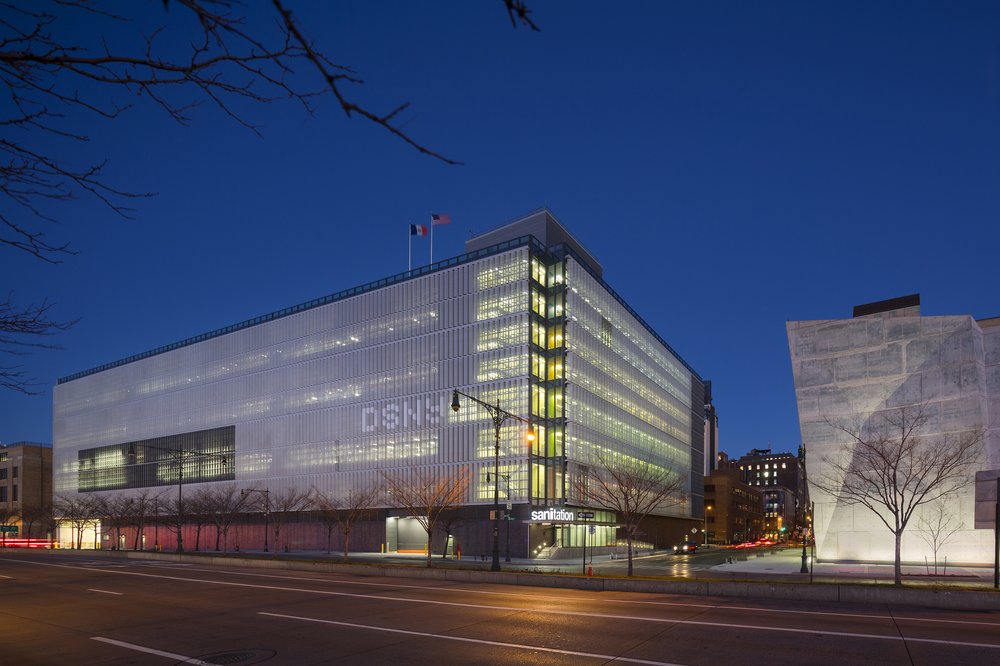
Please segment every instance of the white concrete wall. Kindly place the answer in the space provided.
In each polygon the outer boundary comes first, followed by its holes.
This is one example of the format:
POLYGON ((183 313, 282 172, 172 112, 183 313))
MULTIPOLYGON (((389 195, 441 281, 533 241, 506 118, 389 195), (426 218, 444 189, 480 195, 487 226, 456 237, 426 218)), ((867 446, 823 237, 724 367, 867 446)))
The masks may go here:
MULTIPOLYGON (((850 439, 831 425, 860 420, 863 424, 879 411, 923 404, 929 416, 926 435, 930 437, 958 436, 969 431, 984 431, 985 439, 981 457, 964 488, 944 502, 958 530, 939 552, 939 560, 947 556, 949 562, 992 563, 993 530, 974 530, 974 471, 993 467, 1000 458, 1000 443, 990 418, 991 408, 998 410, 998 337, 991 330, 987 336, 970 316, 923 317, 913 308, 851 319, 787 322, 787 329, 803 443, 806 450, 809 479, 832 478, 832 469, 825 459, 843 452, 850 439)), ((812 484, 809 489, 816 506, 816 529, 818 556, 826 560, 893 561, 894 541, 891 532, 867 507, 842 505, 812 484)), ((932 557, 931 548, 922 540, 918 513, 908 527, 902 543, 902 560, 920 563, 932 557)), ((937 511, 936 506, 926 506, 927 512, 937 511)))

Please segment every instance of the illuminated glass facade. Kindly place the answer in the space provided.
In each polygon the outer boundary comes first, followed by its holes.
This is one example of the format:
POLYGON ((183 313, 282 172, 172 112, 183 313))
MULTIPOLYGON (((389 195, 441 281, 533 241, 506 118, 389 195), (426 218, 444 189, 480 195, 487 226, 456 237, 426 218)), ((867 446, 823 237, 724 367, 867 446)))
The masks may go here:
MULTIPOLYGON (((406 473, 426 467, 467 471, 472 479, 467 504, 488 510, 493 500, 494 428, 485 411, 469 401, 457 414, 448 409, 453 388, 532 420, 539 438, 529 451, 523 423, 509 421, 500 434, 500 496, 515 505, 517 552, 528 550, 531 507, 579 504, 571 493, 575 463, 597 447, 661 462, 693 474, 702 470, 702 381, 605 284, 583 253, 566 244, 552 246, 515 223, 503 239, 460 256, 59 380, 54 395, 55 492, 64 495, 176 483, 178 459, 162 448, 212 452, 210 460, 184 460, 184 483, 235 482, 243 487, 268 487, 273 494, 292 487, 334 493, 381 484, 383 473, 406 473), (190 443, 205 433, 215 433, 211 442, 190 443)), ((690 497, 671 514, 680 517, 699 516, 700 497, 690 497)), ((533 540, 572 544, 581 536, 568 529, 557 540, 550 532, 533 540)), ((601 521, 600 541, 613 540, 613 516, 601 521)))

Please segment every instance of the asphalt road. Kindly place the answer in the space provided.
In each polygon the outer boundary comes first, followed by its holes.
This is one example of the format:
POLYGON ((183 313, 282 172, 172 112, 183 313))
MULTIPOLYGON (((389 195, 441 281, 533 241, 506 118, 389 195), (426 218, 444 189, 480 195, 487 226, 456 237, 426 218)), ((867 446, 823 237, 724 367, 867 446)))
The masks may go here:
POLYGON ((737 662, 741 666, 787 664, 960 664, 964 666, 1000 663, 1000 614, 857 606, 583 591, 280 571, 82 557, 78 554, 17 552, 0 555, 0 664, 169 664, 174 663, 265 664, 597 664, 606 663, 706 665, 737 662))

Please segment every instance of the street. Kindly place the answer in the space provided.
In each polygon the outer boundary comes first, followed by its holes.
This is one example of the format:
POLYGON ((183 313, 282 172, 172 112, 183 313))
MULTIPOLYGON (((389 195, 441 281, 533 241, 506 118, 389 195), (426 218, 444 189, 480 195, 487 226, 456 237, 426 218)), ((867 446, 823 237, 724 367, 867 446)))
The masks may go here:
POLYGON ((1000 613, 973 613, 857 606, 584 591, 276 571, 108 559, 71 554, 26 552, 0 554, 0 589, 3 593, 4 664, 156 664, 185 663, 362 664, 427 662, 449 664, 620 663, 706 665, 737 661, 743 664, 982 664, 1000 661, 1000 613))

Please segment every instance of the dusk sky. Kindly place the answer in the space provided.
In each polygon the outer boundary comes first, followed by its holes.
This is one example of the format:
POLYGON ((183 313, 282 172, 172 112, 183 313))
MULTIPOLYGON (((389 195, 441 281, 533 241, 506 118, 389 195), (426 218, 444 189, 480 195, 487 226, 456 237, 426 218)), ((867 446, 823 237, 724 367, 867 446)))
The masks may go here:
MULTIPOLYGON (((122 98, 135 106, 114 122, 83 115, 68 120, 92 138, 87 145, 60 149, 82 165, 108 159, 108 180, 124 189, 158 193, 135 203, 135 220, 123 220, 92 200, 81 199, 64 208, 49 237, 71 241, 79 253, 54 266, 0 247, 1 284, 21 302, 54 301, 54 316, 81 322, 52 340, 65 348, 16 359, 47 385, 66 375, 406 270, 408 223, 427 223, 430 212, 450 213, 454 224, 434 230, 435 259, 461 254, 467 237, 545 206, 603 263, 605 279, 713 388, 720 419, 721 449, 737 457, 753 447, 795 452, 800 440, 785 329, 786 320, 846 318, 857 304, 919 292, 924 315, 1000 315, 1000 3, 528 2, 541 32, 512 27, 500 0, 472 2, 287 2, 332 61, 352 66, 366 83, 348 91, 379 112, 409 100, 404 130, 421 143, 465 164, 454 167, 423 155, 363 118, 349 119, 327 98, 311 117, 290 101, 244 107, 245 116, 260 127, 260 138, 205 103, 185 128, 143 98, 122 98)), ((51 388, 42 397, 0 392, 0 441, 51 441, 51 388)), ((170 21, 182 8, 151 1, 141 5, 152 23, 170 21)), ((414 264, 428 261, 427 239, 414 240, 414 264)), ((93 27, 83 20, 73 28, 88 36, 93 27)))

